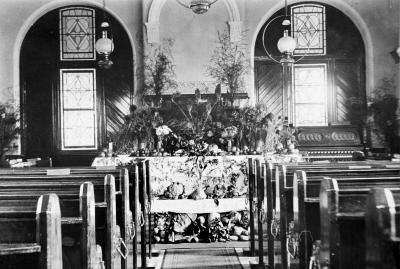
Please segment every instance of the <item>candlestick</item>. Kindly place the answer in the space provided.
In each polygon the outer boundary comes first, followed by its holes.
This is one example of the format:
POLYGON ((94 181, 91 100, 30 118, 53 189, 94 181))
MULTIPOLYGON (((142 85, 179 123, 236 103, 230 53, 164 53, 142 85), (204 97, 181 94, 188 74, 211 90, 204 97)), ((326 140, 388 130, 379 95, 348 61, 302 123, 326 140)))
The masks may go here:
POLYGON ((108 152, 111 153, 113 152, 113 142, 109 142, 108 145, 108 152))

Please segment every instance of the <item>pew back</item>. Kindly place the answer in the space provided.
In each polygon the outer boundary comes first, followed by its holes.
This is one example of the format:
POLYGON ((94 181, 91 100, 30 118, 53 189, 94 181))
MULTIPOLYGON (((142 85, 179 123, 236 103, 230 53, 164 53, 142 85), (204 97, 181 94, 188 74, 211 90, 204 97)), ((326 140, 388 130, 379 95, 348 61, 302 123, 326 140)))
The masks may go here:
POLYGON ((0 263, 3 268, 15 268, 15 266, 21 266, 25 268, 30 268, 51 269, 62 268, 61 233, 61 216, 59 203, 57 195, 53 194, 41 195, 37 201, 36 212, 27 210, 11 211, 0 212, 0 263), (30 259, 25 256, 31 253, 39 255, 30 259))
POLYGON ((365 232, 366 244, 366 250, 365 254, 366 264, 366 268, 371 269, 381 269, 398 268, 400 264, 400 220, 399 216, 400 212, 400 188, 374 188, 369 194, 367 200, 367 205, 365 218, 366 226, 365 232))
POLYGON ((372 188, 383 186, 391 188, 400 188, 400 176, 394 177, 383 177, 361 178, 324 178, 321 184, 320 195, 321 240, 321 246, 319 260, 322 267, 327 266, 331 268, 365 268, 365 245, 364 230, 365 224, 364 220, 368 194, 372 188))

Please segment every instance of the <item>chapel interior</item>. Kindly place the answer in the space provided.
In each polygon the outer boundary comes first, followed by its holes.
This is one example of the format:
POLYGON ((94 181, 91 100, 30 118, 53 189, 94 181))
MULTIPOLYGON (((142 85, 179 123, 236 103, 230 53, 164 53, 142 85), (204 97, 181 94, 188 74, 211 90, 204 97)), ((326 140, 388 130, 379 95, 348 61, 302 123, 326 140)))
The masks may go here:
POLYGON ((1 24, 0 63, 0 268, 78 269, 184 269, 244 268, 295 269, 400 268, 400 0, 39 0, 1 0, 0 5, 1 24))

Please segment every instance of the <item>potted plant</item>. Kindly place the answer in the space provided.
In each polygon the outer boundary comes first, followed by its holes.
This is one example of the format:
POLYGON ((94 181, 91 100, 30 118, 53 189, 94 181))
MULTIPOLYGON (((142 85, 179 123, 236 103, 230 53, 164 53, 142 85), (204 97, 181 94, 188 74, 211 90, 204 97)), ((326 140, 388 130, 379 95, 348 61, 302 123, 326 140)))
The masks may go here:
POLYGON ((19 114, 17 109, 11 104, 7 103, 3 104, 0 104, 0 166, 5 166, 5 157, 11 143, 17 137, 20 132, 20 128, 18 127, 17 123, 19 119, 19 114))
POLYGON ((221 32, 223 33, 218 32, 217 44, 210 59, 210 63, 206 66, 208 75, 216 79, 218 83, 227 87, 229 100, 232 106, 236 96, 244 87, 244 76, 248 70, 248 59, 246 58, 245 47, 242 40, 235 42, 231 42, 228 31, 221 32))
POLYGON ((134 150, 147 148, 148 149, 152 149, 154 145, 155 128, 161 124, 163 120, 156 109, 145 105, 139 108, 134 105, 132 105, 130 109, 130 114, 125 117, 125 121, 123 126, 121 130, 112 137, 112 141, 114 141, 115 147, 115 151, 117 154, 130 153, 134 150))
POLYGON ((161 101, 161 96, 166 90, 176 88, 177 84, 176 81, 176 77, 174 69, 172 53, 171 51, 173 44, 173 39, 167 39, 157 45, 151 44, 147 47, 147 52, 144 58, 144 94, 155 94, 155 100, 157 103, 161 101))
POLYGON ((394 95, 396 87, 393 78, 382 78, 368 100, 368 118, 367 123, 369 124, 372 134, 372 136, 377 138, 377 142, 381 142, 386 149, 390 149, 396 137, 397 131, 398 129, 397 116, 396 112, 398 107, 398 98, 394 95))

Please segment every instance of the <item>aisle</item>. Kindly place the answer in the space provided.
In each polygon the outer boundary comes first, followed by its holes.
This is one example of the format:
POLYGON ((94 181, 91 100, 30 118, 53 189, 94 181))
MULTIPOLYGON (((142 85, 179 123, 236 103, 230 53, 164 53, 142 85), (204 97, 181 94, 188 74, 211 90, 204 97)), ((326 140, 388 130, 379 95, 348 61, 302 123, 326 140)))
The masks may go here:
POLYGON ((230 247, 223 247, 219 248, 176 248, 166 249, 161 269, 179 269, 183 268, 190 269, 212 269, 216 268, 227 269, 240 269, 244 268, 241 265, 236 252, 234 248, 230 247))

